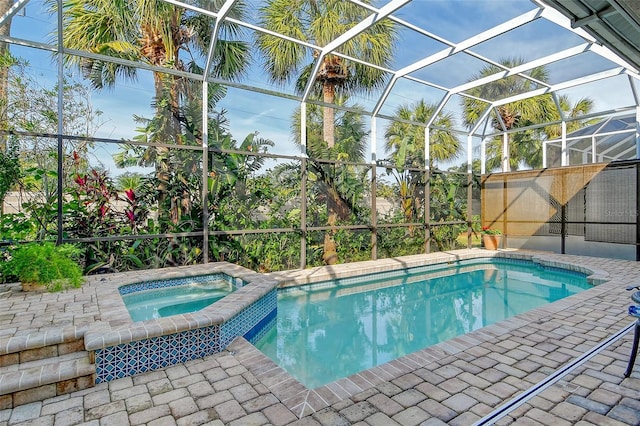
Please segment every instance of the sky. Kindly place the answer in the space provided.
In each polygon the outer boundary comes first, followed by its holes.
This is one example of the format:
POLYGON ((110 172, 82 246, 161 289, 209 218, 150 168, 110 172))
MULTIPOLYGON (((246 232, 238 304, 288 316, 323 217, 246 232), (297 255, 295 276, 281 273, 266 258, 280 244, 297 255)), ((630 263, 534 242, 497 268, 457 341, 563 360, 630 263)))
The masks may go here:
MULTIPOLYGON (((459 43, 500 23, 535 9, 536 5, 528 0, 414 0, 394 15, 453 43, 459 43)), ((299 151, 292 142, 291 129, 291 117, 299 102, 230 87, 227 97, 219 103, 218 108, 226 110, 231 132, 239 142, 251 132, 258 132, 259 136, 274 141, 276 145, 270 152, 295 156, 299 151)), ((133 115, 149 117, 153 115, 151 104, 154 93, 151 73, 141 70, 136 81, 119 81, 114 89, 93 92, 92 99, 93 105, 103 111, 104 123, 95 136, 116 139, 129 139, 136 135, 133 115)), ((520 57, 529 61, 584 43, 579 37, 544 19, 538 20, 475 46, 473 52, 494 61, 509 57, 520 57)), ((417 70, 409 76, 447 87, 464 84, 478 74, 484 63, 478 59, 464 53, 457 53, 424 69, 417 70)), ((633 104, 627 78, 623 76, 565 91, 573 99, 588 96, 594 100, 595 110, 603 111, 633 104)), ((31 0, 23 11, 13 18, 11 36, 39 43, 50 43, 56 20, 47 15, 41 0, 31 0)), ((407 27, 399 29, 397 50, 392 68, 399 69, 448 48, 444 43, 429 38, 407 27)), ((613 64, 592 53, 587 52, 548 66, 550 83, 581 77, 590 72, 611 69, 613 64)), ((391 116, 399 106, 413 103, 423 98, 427 103, 438 103, 444 94, 442 90, 406 80, 395 85, 380 112, 391 116)), ((13 46, 14 55, 29 59, 32 74, 39 76, 43 82, 54 81, 56 66, 51 53, 44 50, 13 46)), ((262 71, 262 64, 255 60, 242 84, 275 91, 293 92, 291 87, 276 86, 270 83, 262 71)), ((390 124, 386 119, 377 119, 378 135, 373 145, 378 158, 385 158, 383 130, 390 124)), ((371 111, 379 98, 380 92, 370 95, 354 95, 350 99, 371 111)), ((456 97, 445 105, 444 111, 453 114, 461 128, 460 98, 456 97)), ((108 168, 114 167, 107 152, 96 156, 108 168)), ((460 164, 467 158, 464 153, 454 164, 460 164)), ((254 0, 249 2, 256 8, 261 1, 254 0)), ((381 6, 386 1, 376 1, 375 5, 381 6)), ((466 137, 461 137, 462 144, 466 146, 466 137)), ((368 159, 371 155, 371 147, 366 154, 368 159)), ((73 75, 82 78, 75 69, 73 75)))

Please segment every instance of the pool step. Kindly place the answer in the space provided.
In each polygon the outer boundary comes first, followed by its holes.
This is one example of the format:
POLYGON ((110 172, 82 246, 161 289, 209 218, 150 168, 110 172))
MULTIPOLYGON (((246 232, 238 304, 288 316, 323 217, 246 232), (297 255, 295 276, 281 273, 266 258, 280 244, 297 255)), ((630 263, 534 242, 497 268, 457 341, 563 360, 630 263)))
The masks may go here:
POLYGON ((23 363, 0 367, 0 410, 5 409, 88 388, 94 386, 95 380, 95 365, 91 362, 89 352, 83 351, 55 357, 23 363))
POLYGON ((95 365, 89 352, 84 349, 83 331, 72 327, 64 329, 56 329, 0 339, 0 410, 9 408, 95 386, 95 365))
POLYGON ((48 358, 75 352, 84 351, 84 335, 89 326, 77 327, 68 327, 44 329, 26 334, 0 338, 0 367, 8 365, 48 358))

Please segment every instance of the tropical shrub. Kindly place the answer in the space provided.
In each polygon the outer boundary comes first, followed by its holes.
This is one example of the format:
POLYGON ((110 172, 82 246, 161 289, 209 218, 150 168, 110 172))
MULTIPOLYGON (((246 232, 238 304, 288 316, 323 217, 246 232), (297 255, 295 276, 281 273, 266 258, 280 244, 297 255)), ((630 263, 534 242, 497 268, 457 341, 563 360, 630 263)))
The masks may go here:
POLYGON ((83 279, 81 267, 72 259, 80 254, 80 250, 70 244, 65 244, 57 246, 50 242, 32 243, 18 247, 10 253, 10 259, 2 267, 3 275, 14 276, 23 284, 45 285, 48 291, 59 291, 65 288, 81 286, 83 279))

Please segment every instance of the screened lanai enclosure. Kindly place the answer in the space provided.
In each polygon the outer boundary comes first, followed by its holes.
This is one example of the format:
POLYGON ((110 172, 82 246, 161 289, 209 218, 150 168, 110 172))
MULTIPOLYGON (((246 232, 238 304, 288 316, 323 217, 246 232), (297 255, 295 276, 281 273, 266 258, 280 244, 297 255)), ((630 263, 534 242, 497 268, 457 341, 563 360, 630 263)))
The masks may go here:
POLYGON ((638 259, 639 99, 638 9, 633 0, 522 0, 260 1, 136 0, 126 1, 0 0, 0 207, 0 256, 9 257, 12 247, 38 240, 79 246, 85 273, 131 270, 226 260, 260 271, 272 271, 480 246, 482 229, 501 231, 503 248, 533 248, 561 252, 638 259))

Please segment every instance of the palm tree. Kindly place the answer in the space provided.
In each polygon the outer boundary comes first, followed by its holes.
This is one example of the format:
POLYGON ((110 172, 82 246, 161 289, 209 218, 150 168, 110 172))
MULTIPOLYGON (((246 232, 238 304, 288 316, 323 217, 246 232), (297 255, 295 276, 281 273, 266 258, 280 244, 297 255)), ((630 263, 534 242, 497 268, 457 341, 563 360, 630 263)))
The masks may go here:
MULTIPOLYGON (((510 165, 512 169, 517 169, 521 165, 534 169, 542 167, 543 159, 542 143, 544 140, 557 139, 561 137, 562 127, 559 123, 539 129, 523 131, 513 134, 510 141, 510 165)), ((567 123, 567 133, 577 130, 585 125, 585 121, 578 118, 588 114, 593 109, 593 101, 589 98, 582 98, 572 104, 568 96, 562 95, 557 99, 565 117, 573 119, 567 123)), ((487 144, 487 151, 490 157, 486 164, 490 170, 500 167, 500 160, 502 149, 502 142, 501 138, 496 138, 487 144)), ((559 111, 555 109, 543 120, 550 121, 557 121, 561 119, 559 111)), ((552 158, 551 163, 555 163, 552 158)))
MULTIPOLYGON (((353 162, 364 162, 367 142, 367 134, 361 114, 350 111, 340 111, 336 114, 334 127, 336 136, 336 143, 333 148, 327 148, 321 137, 323 124, 322 108, 317 105, 310 104, 307 109, 307 145, 306 149, 309 156, 309 169, 318 178, 319 192, 328 195, 329 210, 336 213, 339 220, 346 220, 350 214, 357 210, 354 194, 358 189, 344 184, 353 180, 348 177, 353 175, 353 167, 341 166, 337 168, 315 160, 320 158, 353 162)), ((294 142, 301 147, 300 132, 300 108, 293 113, 291 129, 294 135, 294 142)), ((344 105, 345 101, 344 97, 339 97, 336 104, 344 105)), ((354 108, 359 109, 356 104, 354 108)))
MULTIPOLYGON (((424 180, 419 172, 407 170, 404 168, 417 168, 421 169, 425 167, 425 127, 419 126, 407 123, 406 121, 427 123, 436 111, 436 106, 427 104, 423 99, 411 105, 402 105, 395 111, 394 116, 399 121, 393 121, 387 128, 385 132, 385 148, 387 152, 391 152, 391 157, 398 173, 395 177, 399 186, 402 210, 406 220, 410 221, 418 215, 419 207, 417 203, 424 180)), ((433 123, 438 128, 430 132, 430 150, 429 169, 433 168, 433 161, 444 161, 456 159, 460 153, 461 147, 459 141, 452 132, 445 130, 453 128, 454 124, 453 114, 440 114, 433 123)))
MULTIPOLYGON (((543 66, 533 68, 527 72, 528 78, 512 75, 469 90, 468 94, 474 96, 465 98, 463 102, 463 118, 465 126, 472 128, 487 108, 487 103, 478 99, 494 100, 527 92, 536 89, 538 85, 535 81, 544 82, 548 80, 548 70, 543 66)), ((557 112, 555 104, 551 95, 547 94, 536 97, 523 99, 496 107, 497 114, 492 121, 493 128, 497 131, 507 131, 514 128, 552 121, 557 112)), ((510 157, 510 166, 516 170, 520 163, 530 164, 532 152, 540 152, 541 142, 533 131, 518 133, 512 137, 513 148, 510 157)), ((500 163, 501 143, 498 138, 487 148, 490 157, 486 164, 490 168, 497 168, 500 163)), ((472 81, 504 71, 500 66, 488 65, 480 70, 479 74, 469 79, 472 81)), ((523 64, 525 59, 519 58, 508 58, 500 61, 501 65, 510 69, 523 64)))
MULTIPOLYGON (((344 99, 357 92, 367 92, 382 86, 386 79, 385 72, 378 68, 368 66, 356 61, 350 61, 332 53, 322 56, 322 62, 316 74, 312 75, 315 63, 321 52, 317 51, 309 52, 305 46, 261 32, 257 37, 257 44, 265 58, 264 70, 276 84, 294 83, 297 93, 303 94, 309 79, 313 79, 312 92, 314 97, 330 105, 335 104, 337 99, 344 99)), ((313 44, 321 48, 326 46, 371 14, 367 9, 348 1, 338 0, 268 0, 265 6, 260 9, 259 23, 263 28, 313 44)), ((339 46, 339 53, 356 58, 365 58, 368 62, 381 67, 388 67, 391 63, 395 46, 396 31, 392 21, 384 19, 339 46)), ((323 107, 323 121, 321 139, 327 148, 332 149, 335 145, 335 110, 331 107, 323 107)), ((325 235, 324 257, 326 262, 336 263, 335 244, 331 231, 325 235)), ((328 224, 333 227, 340 213, 334 210, 333 196, 328 195, 328 224)), ((312 138, 317 136, 308 133, 307 147, 313 147, 315 143, 312 138)), ((316 152, 331 152, 320 149, 316 152)), ((369 0, 362 2, 369 4, 369 0)))
MULTIPOLYGON (((160 67, 201 73, 202 69, 197 60, 207 51, 214 22, 213 18, 203 14, 197 14, 160 0, 140 0, 124 1, 102 0, 69 0, 64 3, 63 22, 65 47, 141 62, 160 67), (187 63, 178 54, 182 51, 189 52, 190 57, 187 63)), ((233 80, 243 74, 249 61, 247 44, 240 41, 226 40, 221 36, 214 51, 212 65, 212 76, 233 80)), ((77 57, 70 55, 65 57, 68 62, 80 66, 86 76, 96 88, 112 87, 119 77, 136 79, 136 68, 101 60, 77 57)), ((228 16, 241 20, 246 13, 243 1, 237 1, 228 16)), ((163 74, 155 72, 154 77, 157 100, 165 89, 163 74)), ((219 9, 222 0, 194 2, 200 7, 213 10, 219 9)), ((222 25, 222 35, 234 36, 238 29, 234 24, 222 25)), ((172 77, 175 85, 180 78, 172 77)), ((56 5, 52 2, 54 10, 56 5)))
MULTIPOLYGON (((399 121, 393 121, 387 128, 385 132, 385 148, 387 152, 391 152, 392 157, 397 167, 415 167, 420 168, 425 167, 425 127, 406 123, 407 121, 424 123, 426 124, 436 111, 436 105, 426 104, 423 99, 412 105, 402 105, 395 110, 394 117, 399 121)), ((438 128, 430 132, 430 151, 429 168, 433 167, 433 161, 441 161, 454 160, 459 156, 461 148, 459 141, 452 132, 442 129, 451 129, 454 125, 454 118, 451 113, 440 114, 433 124, 438 128)))
MULTIPOLYGON (((124 1, 102 0, 70 0, 64 2, 63 17, 64 43, 65 47, 171 69, 201 73, 203 67, 197 62, 206 55, 215 21, 205 14, 195 13, 160 0, 138 0, 124 1), (180 52, 188 52, 186 61, 180 52)), ((151 142, 183 144, 186 140, 181 134, 187 125, 185 115, 180 111, 183 105, 193 94, 187 93, 190 86, 183 78, 154 71, 156 120, 151 142)), ((247 43, 225 39, 236 35, 237 26, 224 24, 214 50, 211 69, 211 76, 227 79, 235 79, 245 72, 249 60, 247 43)), ((69 64, 78 66, 96 88, 113 87, 119 78, 135 80, 137 73, 136 68, 103 60, 66 55, 65 59, 69 64)), ((159 206, 163 205, 167 197, 169 177, 172 171, 169 148, 156 146, 150 158, 155 163, 159 206)), ((228 16, 242 20, 245 10, 243 1, 237 1, 228 16)), ((209 1, 196 1, 196 6, 218 11, 221 0, 209 1)), ((57 7, 57 2, 50 0, 53 12, 57 7)))
MULTIPOLYGON (((313 177, 317 194, 323 194, 328 208, 328 218, 327 223, 331 226, 337 225, 338 220, 346 220, 353 214, 359 211, 358 202, 362 197, 364 191, 363 182, 364 176, 359 175, 356 167, 350 166, 328 164, 315 160, 320 158, 353 162, 360 162, 364 161, 367 139, 367 134, 361 114, 350 111, 341 110, 334 116, 335 122, 332 126, 335 130, 336 142, 334 146, 329 148, 322 139, 323 117, 322 108, 314 104, 310 104, 307 108, 307 145, 306 150, 309 155, 308 168, 313 177)), ((329 264, 337 262, 337 245, 334 239, 335 230, 325 233, 323 260, 329 264)), ((292 117, 292 129, 295 143, 302 147, 302 142, 300 138, 300 117, 301 111, 298 107, 292 117)), ((339 96, 336 100, 337 105, 343 105, 347 102, 345 96, 339 96)), ((352 107, 359 110, 358 104, 352 107)))
MULTIPOLYGON (((566 117, 572 120, 567 123, 567 133, 569 133, 582 128, 585 124, 584 120, 580 120, 579 118, 589 114, 592 111, 594 103, 592 99, 588 98, 581 98, 572 105, 571 102, 567 95, 562 95, 558 98, 560 107, 566 117)), ((561 125, 555 125, 553 126, 549 126, 544 129, 545 134, 549 139, 553 139, 561 137, 561 125)), ((560 120, 560 116, 558 112, 556 120, 560 120)))
MULTIPOLYGON (((313 72, 315 59, 321 53, 317 51, 309 53, 305 46, 261 32, 257 38, 258 45, 265 57, 265 71, 275 83, 294 83, 298 93, 303 93, 309 79, 314 79, 313 91, 317 99, 322 99, 325 104, 334 104, 336 96, 368 91, 380 87, 385 81, 385 74, 382 70, 332 54, 325 55, 316 75, 309 75, 313 72)), ((370 14, 368 10, 351 2, 342 0, 268 0, 266 5, 260 9, 259 24, 266 29, 288 36, 294 37, 323 48, 370 14)), ((372 64, 388 68, 392 60, 396 37, 396 30, 390 20, 382 20, 358 35, 345 42, 339 49, 340 53, 357 58, 364 58, 372 64)), ((334 145, 334 109, 326 106, 323 113, 323 139, 329 148, 334 145)), ((367 0, 362 3, 371 3, 367 0)))
MULTIPOLYGON (((582 119, 579 118, 587 115, 592 111, 594 102, 589 98, 580 98, 573 105, 567 95, 562 95, 557 99, 564 116, 570 119, 567 123, 565 132, 570 133, 579 129, 589 123, 582 119)), ((559 123, 555 125, 548 126, 543 129, 544 137, 549 140, 561 138, 562 134, 562 127, 559 123)), ((541 149, 540 151, 540 160, 532 167, 542 167, 541 149)), ((560 114, 557 112, 555 120, 560 120, 560 114)), ((552 157, 550 164, 555 162, 552 157)))

